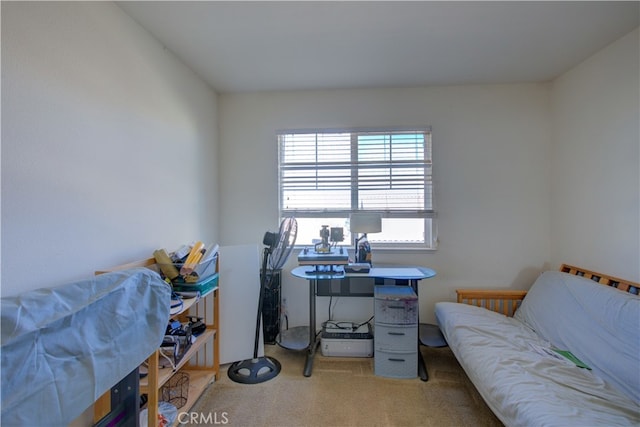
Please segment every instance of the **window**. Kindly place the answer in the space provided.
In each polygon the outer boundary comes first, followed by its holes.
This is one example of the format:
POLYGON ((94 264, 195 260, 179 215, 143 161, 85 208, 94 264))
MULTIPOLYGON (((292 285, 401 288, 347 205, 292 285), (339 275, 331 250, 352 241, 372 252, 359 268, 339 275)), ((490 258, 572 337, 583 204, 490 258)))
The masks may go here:
POLYGON ((322 225, 344 228, 346 242, 354 242, 349 233, 348 221, 350 213, 360 211, 377 212, 382 215, 382 232, 368 235, 369 240, 374 247, 398 247, 435 248, 436 239, 434 222, 431 141, 431 128, 404 130, 324 131, 283 131, 278 134, 279 150, 279 165, 280 217, 295 216, 298 221, 298 245, 310 245, 312 239, 320 238, 319 231, 322 225))

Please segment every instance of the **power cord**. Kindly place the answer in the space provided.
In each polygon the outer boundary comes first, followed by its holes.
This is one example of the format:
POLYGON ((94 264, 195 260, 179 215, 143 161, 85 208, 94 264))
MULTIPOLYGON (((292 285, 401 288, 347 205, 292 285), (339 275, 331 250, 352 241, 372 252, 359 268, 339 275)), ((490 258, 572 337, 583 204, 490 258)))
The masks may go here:
POLYGON ((333 302, 333 295, 330 295, 328 307, 328 320, 322 323, 322 329, 325 329, 326 325, 331 325, 337 328, 342 329, 349 329, 356 330, 362 326, 371 322, 375 318, 372 316, 366 321, 358 324, 351 322, 333 322, 333 316, 332 311, 335 311, 335 307, 339 299, 340 298, 336 298, 335 302, 333 302), (348 323, 348 326, 342 326, 340 325, 348 323))
POLYGON ((351 330, 355 328, 355 324, 352 322, 343 321, 339 322, 329 320, 322 323, 323 330, 328 325, 330 325, 338 329, 347 329, 351 330))
POLYGON ((164 353, 165 350, 161 348, 159 348, 159 355, 160 355, 166 359, 168 361, 172 368, 172 372, 176 370, 176 366, 172 358, 164 353))
POLYGON ((368 324, 373 320, 375 316, 373 315, 366 321, 361 323, 354 328, 356 329, 366 324, 368 324))
POLYGON ((333 320, 332 310, 335 311, 335 307, 337 304, 339 300, 339 298, 336 298, 335 302, 333 302, 333 295, 330 295, 330 297, 328 307, 328 318, 329 320, 333 320), (332 306, 333 303, 333 308, 332 306))

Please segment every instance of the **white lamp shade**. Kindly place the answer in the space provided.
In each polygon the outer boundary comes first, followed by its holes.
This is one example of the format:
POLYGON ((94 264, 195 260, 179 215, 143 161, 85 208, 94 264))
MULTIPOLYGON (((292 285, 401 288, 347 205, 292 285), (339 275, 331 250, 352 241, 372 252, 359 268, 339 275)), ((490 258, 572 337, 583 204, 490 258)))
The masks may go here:
POLYGON ((381 232, 381 215, 378 213, 368 213, 361 212, 357 213, 352 213, 350 216, 350 229, 351 233, 374 233, 381 232))

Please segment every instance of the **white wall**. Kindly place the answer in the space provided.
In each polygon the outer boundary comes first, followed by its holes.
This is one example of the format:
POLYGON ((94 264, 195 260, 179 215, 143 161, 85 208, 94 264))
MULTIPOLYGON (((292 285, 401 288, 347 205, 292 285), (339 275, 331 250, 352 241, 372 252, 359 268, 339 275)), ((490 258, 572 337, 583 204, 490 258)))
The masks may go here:
POLYGON ((632 280, 640 281, 640 101, 640 33, 636 30, 602 50, 554 81, 552 88, 553 141, 552 148, 552 238, 552 260, 554 264, 565 262, 632 280))
MULTIPOLYGON (((90 276, 94 270, 149 256, 158 247, 170 248, 197 238, 226 245, 260 243, 265 230, 277 230, 277 150, 275 131, 288 128, 359 127, 433 125, 436 197, 440 246, 436 252, 375 252, 375 261, 433 267, 439 275, 421 284, 421 317, 433 322, 433 303, 452 299, 455 287, 528 287, 539 271, 566 261, 640 281, 638 90, 638 29, 548 85, 536 84, 234 94, 219 96, 111 2, 2 2, 2 206, 2 295, 8 295, 90 276)), ((283 291, 293 326, 307 323, 307 284, 285 273, 283 291)), ((336 317, 360 320, 370 308, 371 300, 343 299, 336 306, 336 317)), ((327 301, 319 301, 319 321, 325 316, 327 301)), ((286 268, 295 266, 295 252, 286 268)))
POLYGON ((197 239, 215 242, 218 223, 217 164, 217 95, 112 2, 2 2, 2 295, 10 295, 35 288, 48 287, 91 276, 95 270, 151 256, 155 248, 173 249, 182 243, 197 239))
MULTIPOLYGON (((502 287, 527 288, 549 261, 550 243, 549 161, 550 145, 549 90, 546 84, 506 85, 356 90, 229 94, 219 96, 221 177, 221 238, 222 244, 260 243, 264 232, 278 228, 277 153, 276 130, 291 128, 322 128, 433 125, 435 193, 440 245, 436 252, 374 252, 375 262, 422 265, 434 268, 438 274, 437 278, 424 281, 421 288, 421 316, 426 321, 433 321, 434 301, 453 299, 455 287, 502 287)), ((308 324, 307 284, 284 273, 283 287, 292 326, 308 324)), ((338 303, 336 316, 343 319, 369 315, 363 312, 371 309, 371 300, 344 299, 338 303)), ((326 301, 319 301, 319 320, 326 318, 326 301)), ((294 252, 286 269, 296 266, 294 252)))

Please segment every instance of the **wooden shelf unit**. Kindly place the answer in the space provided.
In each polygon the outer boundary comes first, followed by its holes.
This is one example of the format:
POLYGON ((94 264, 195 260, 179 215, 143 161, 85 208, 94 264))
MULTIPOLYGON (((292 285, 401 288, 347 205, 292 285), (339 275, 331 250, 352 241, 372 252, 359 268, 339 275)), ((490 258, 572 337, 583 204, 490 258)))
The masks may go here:
MULTIPOLYGON (((160 399, 160 388, 175 374, 179 372, 185 372, 189 374, 189 386, 187 403, 179 409, 179 413, 188 411, 211 383, 218 379, 220 370, 219 365, 219 278, 216 286, 201 296, 198 301, 186 299, 184 308, 178 313, 170 317, 185 323, 188 315, 202 317, 207 329, 200 335, 187 351, 175 368, 160 368, 160 350, 155 351, 147 358, 148 370, 148 375, 140 381, 140 394, 147 394, 148 426, 153 427, 157 426, 158 412, 158 403, 160 399)), ((95 275, 138 267, 146 267, 159 272, 154 258, 149 258, 144 260, 121 265, 108 270, 96 271, 95 275)), ((109 390, 94 404, 94 423, 109 413, 111 406, 109 390)), ((216 275, 219 274, 219 256, 216 262, 216 275)), ((173 424, 178 426, 178 420, 173 424)))

